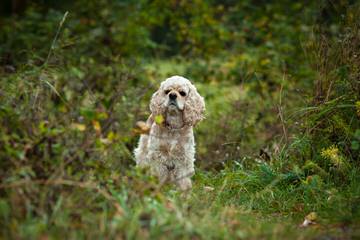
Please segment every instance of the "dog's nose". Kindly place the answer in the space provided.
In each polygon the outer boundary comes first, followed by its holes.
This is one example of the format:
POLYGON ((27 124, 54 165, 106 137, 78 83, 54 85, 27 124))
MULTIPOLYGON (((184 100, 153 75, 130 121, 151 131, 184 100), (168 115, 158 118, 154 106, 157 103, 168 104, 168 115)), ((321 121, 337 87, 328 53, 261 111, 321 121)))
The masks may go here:
POLYGON ((175 100, 177 97, 176 93, 171 93, 170 92, 169 97, 171 100, 175 100))

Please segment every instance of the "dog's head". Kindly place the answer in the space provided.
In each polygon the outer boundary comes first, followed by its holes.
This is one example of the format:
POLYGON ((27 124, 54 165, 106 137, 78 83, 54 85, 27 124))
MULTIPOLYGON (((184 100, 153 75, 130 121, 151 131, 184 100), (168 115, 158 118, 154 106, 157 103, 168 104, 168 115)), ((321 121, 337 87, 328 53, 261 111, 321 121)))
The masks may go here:
POLYGON ((205 105, 204 100, 197 91, 196 87, 186 78, 179 76, 173 76, 162 82, 159 89, 153 94, 150 105, 150 109, 154 117, 161 115, 165 118, 165 123, 172 128, 180 128, 184 126, 193 126, 204 118, 205 105))

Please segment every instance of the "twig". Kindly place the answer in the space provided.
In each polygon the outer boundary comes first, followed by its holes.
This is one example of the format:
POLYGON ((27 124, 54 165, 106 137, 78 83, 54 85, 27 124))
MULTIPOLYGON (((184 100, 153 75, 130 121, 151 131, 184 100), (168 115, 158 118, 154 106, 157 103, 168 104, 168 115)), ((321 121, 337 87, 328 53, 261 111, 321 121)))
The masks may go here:
POLYGON ((231 145, 235 144, 239 144, 242 142, 236 141, 232 142, 229 142, 221 144, 221 146, 231 145))

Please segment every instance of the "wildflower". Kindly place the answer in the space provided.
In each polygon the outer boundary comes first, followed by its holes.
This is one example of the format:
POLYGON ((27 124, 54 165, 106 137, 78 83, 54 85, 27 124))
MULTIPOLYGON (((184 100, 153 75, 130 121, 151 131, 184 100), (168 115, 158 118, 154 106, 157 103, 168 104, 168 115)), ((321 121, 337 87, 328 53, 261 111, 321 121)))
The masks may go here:
POLYGON ((340 150, 334 145, 333 145, 328 148, 321 151, 321 156, 327 159, 336 167, 341 170, 344 170, 346 167, 347 169, 347 162, 340 152, 340 150))

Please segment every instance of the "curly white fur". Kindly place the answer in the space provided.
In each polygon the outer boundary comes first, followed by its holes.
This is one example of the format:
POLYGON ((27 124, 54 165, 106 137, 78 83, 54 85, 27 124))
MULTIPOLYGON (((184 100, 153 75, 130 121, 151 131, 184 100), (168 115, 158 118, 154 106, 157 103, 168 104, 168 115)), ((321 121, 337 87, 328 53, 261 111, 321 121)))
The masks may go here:
POLYGON ((136 162, 139 167, 148 167, 153 175, 159 178, 160 183, 171 182, 175 182, 181 190, 186 190, 191 188, 192 184, 190 178, 194 174, 195 148, 195 144, 193 132, 193 127, 204 118, 205 105, 203 97, 200 96, 195 87, 188 79, 180 76, 173 76, 162 82, 160 88, 153 95, 150 104, 151 114, 147 121, 147 125, 151 128, 149 134, 142 134, 140 138, 138 146, 134 151, 136 162), (165 121, 155 121, 160 119, 165 121))

